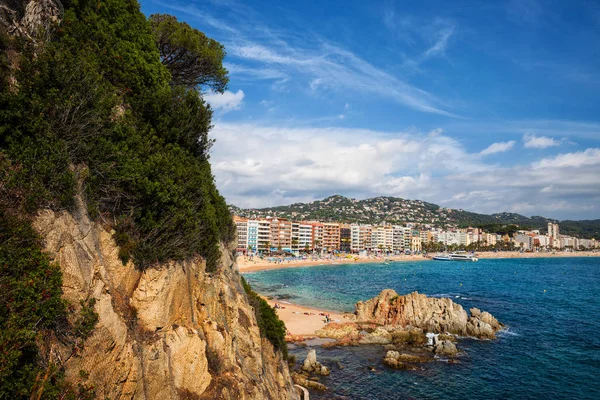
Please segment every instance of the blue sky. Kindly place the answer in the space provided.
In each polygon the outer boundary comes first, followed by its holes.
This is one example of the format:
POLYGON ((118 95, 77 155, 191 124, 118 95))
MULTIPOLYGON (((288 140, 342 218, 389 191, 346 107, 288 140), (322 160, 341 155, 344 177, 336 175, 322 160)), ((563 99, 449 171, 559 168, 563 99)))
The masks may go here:
POLYGON ((225 0, 193 1, 141 0, 145 14, 170 13, 225 45, 227 52, 225 64, 230 73, 230 86, 225 94, 204 93, 215 111, 212 135, 217 141, 210 156, 218 187, 229 203, 244 207, 261 207, 319 199, 334 194, 363 198, 386 195, 425 200, 444 206, 488 213, 507 211, 566 219, 600 218, 600 3, 593 1, 358 1, 249 1, 225 0))

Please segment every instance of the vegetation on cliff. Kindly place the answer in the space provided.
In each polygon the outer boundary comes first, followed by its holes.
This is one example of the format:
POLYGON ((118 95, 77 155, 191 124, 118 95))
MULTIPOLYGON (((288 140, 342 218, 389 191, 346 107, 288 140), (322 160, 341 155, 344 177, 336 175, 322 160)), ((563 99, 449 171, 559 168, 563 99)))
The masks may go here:
MULTIPOLYGON (((56 29, 53 40, 45 44, 43 50, 23 43, 19 48, 19 68, 15 73, 17 88, 1 91, 0 103, 0 148, 17 169, 22 201, 29 212, 43 207, 68 208, 72 205, 76 180, 81 179, 91 215, 116 227, 119 244, 124 248, 123 259, 133 258, 137 267, 144 268, 157 262, 187 259, 198 253, 206 258, 209 271, 216 269, 219 256, 219 241, 230 241, 234 229, 225 202, 216 189, 208 158, 211 141, 208 137, 212 112, 200 94, 201 87, 179 85, 183 78, 174 81, 169 70, 163 63, 151 25, 140 11, 136 1, 107 0, 97 2, 79 0, 66 7, 63 21, 56 29)), ((191 83, 205 83, 221 91, 227 83, 222 68, 204 81, 192 70, 191 83)), ((198 52, 198 43, 193 42, 193 51, 198 52)), ((171 20, 170 29, 178 23, 171 20)))
MULTIPOLYGON (((220 257, 219 243, 233 240, 234 227, 225 202, 216 189, 209 161, 211 117, 212 111, 202 98, 202 89, 224 91, 228 80, 222 61, 225 54, 221 45, 172 17, 158 16, 148 19, 140 12, 137 0, 73 0, 63 2, 65 12, 41 41, 21 36, 11 36, 0 23, 0 268, 0 398, 28 398, 35 389, 46 398, 65 397, 67 392, 60 388, 60 370, 55 370, 41 350, 40 338, 61 331, 74 342, 90 334, 96 319, 92 302, 82 303, 78 317, 66 318, 74 307, 61 301, 61 270, 42 253, 40 240, 31 227, 31 220, 38 209, 73 210, 77 193, 85 198, 91 218, 115 229, 115 239, 121 247, 121 258, 125 262, 131 259, 142 269, 167 260, 185 260, 199 254, 206 259, 208 271, 216 271, 220 257), (183 63, 175 61, 172 56, 182 55, 183 63)), ((75 399, 85 394, 71 392, 75 399)))
POLYGON ((287 359, 287 345, 285 341, 286 329, 284 322, 279 319, 275 310, 262 298, 254 291, 245 279, 241 277, 242 283, 250 304, 254 309, 257 322, 260 330, 261 336, 267 338, 273 345, 275 349, 281 351, 285 359, 287 359))

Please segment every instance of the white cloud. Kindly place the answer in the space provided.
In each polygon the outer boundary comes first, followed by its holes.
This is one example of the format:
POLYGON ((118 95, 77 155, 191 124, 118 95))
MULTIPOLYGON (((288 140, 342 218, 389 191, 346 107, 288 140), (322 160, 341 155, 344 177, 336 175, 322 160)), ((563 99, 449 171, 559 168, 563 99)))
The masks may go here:
POLYGON ((568 153, 520 165, 502 165, 486 163, 479 153, 471 153, 459 142, 438 129, 428 132, 413 130, 406 132, 384 132, 372 130, 335 127, 325 128, 297 127, 251 124, 217 123, 212 133, 216 140, 211 158, 218 187, 229 203, 244 207, 259 207, 286 204, 323 198, 334 193, 360 198, 388 195, 429 201, 444 206, 488 213, 509 211, 560 218, 587 218, 600 213, 600 149, 588 149, 582 152, 568 153))
POLYGON ((480 152, 481 155, 487 155, 505 152, 513 148, 516 142, 514 141, 509 141, 507 142, 500 142, 494 143, 485 149, 480 152))
MULTIPOLYGON (((600 165, 600 149, 596 148, 590 148, 583 151, 563 154, 550 158, 545 158, 534 164, 534 168, 580 168, 586 166, 596 166, 600 165)), ((600 179, 598 183, 600 184, 600 179)))
POLYGON ((546 148, 560 145, 561 141, 554 139, 550 137, 542 136, 537 136, 530 134, 525 134, 523 138, 524 143, 524 147, 529 148, 533 148, 542 149, 546 148))
POLYGON ((226 91, 223 93, 210 93, 204 95, 204 99, 210 104, 212 108, 216 110, 221 110, 223 113, 238 109, 241 107, 244 97, 244 93, 241 89, 234 93, 230 91, 226 91))

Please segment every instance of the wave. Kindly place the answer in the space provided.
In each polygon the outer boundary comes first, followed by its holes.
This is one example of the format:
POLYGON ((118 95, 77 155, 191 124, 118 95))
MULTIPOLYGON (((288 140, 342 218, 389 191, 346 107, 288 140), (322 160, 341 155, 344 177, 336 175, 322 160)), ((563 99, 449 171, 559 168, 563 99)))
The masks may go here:
POLYGON ((499 337, 506 336, 511 336, 516 337, 520 336, 520 334, 512 330, 508 327, 506 328, 501 330, 497 332, 497 336, 499 337))

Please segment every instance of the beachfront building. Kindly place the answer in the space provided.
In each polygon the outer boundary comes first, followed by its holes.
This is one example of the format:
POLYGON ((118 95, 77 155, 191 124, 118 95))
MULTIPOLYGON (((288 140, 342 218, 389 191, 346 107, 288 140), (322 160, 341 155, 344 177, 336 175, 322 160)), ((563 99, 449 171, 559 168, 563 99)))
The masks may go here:
POLYGON ((489 246, 495 246, 497 242, 497 235, 493 234, 484 234, 484 239, 485 243, 489 246))
POLYGON ((385 231, 383 226, 377 225, 379 226, 373 226, 371 232, 371 243, 374 250, 377 251, 384 250, 385 248, 385 231))
POLYGON ((271 234, 270 229, 271 223, 269 219, 261 219, 257 221, 258 225, 257 236, 257 250, 260 252, 270 251, 270 246, 271 234))
POLYGON ((521 249, 526 251, 533 250, 534 236, 533 234, 525 233, 519 233, 514 236, 514 240, 515 246, 520 248, 521 249))
POLYGON ((312 227, 312 249, 316 251, 319 251, 323 249, 324 229, 323 224, 319 222, 310 222, 310 223, 312 227))
POLYGON ((366 250, 367 251, 371 251, 373 247, 372 246, 372 226, 370 225, 362 225, 360 226, 359 235, 359 243, 360 251, 366 250))
POLYGON ((384 248, 389 252, 393 251, 394 243, 393 230, 393 226, 388 224, 387 223, 384 227, 385 234, 384 241, 384 248))
POLYGON ((550 237, 554 239, 558 239, 559 237, 559 226, 558 224, 548 223, 548 226, 547 224, 548 230, 547 235, 550 237))
POLYGON ((248 248, 248 219, 242 218, 234 218, 234 222, 236 226, 237 238, 237 247, 235 251, 240 252, 245 254, 248 248))
POLYGON ((297 253, 300 249, 299 244, 299 229, 300 223, 298 222, 293 222, 292 220, 292 226, 291 245, 291 249, 293 253, 297 253))
POLYGON ((249 251, 256 252, 258 249, 258 221, 254 220, 247 220, 247 247, 249 251))
POLYGON ((410 248, 412 253, 420 252, 422 251, 422 247, 421 240, 420 236, 416 235, 411 237, 411 241, 410 248))
POLYGON ((371 232, 371 243, 373 250, 378 251, 393 251, 393 226, 385 224, 387 225, 384 225, 373 226, 371 232))
POLYGON ((351 244, 351 230, 350 225, 340 225, 340 247, 339 245, 340 252, 345 253, 349 253, 352 251, 351 244))
POLYGON ((327 252, 339 251, 340 245, 340 225, 336 223, 323 223, 323 249, 327 252))
POLYGON ((320 251, 350 253, 357 253, 365 251, 421 251, 422 245, 435 242, 450 246, 467 246, 474 244, 489 246, 514 246, 524 251, 542 251, 552 249, 570 249, 579 250, 600 248, 600 242, 593 239, 583 239, 559 234, 558 224, 548 224, 548 234, 540 234, 539 230, 519 230, 513 237, 484 232, 478 228, 463 228, 446 231, 439 228, 421 225, 419 230, 413 223, 406 226, 383 224, 374 226, 355 223, 349 225, 327 222, 323 223, 318 221, 304 222, 290 221, 284 218, 274 218, 250 219, 233 216, 237 234, 237 251, 241 253, 280 250, 296 253, 300 251, 320 251), (420 245, 415 244, 417 237, 420 245))
POLYGON ((291 252, 292 238, 292 222, 282 218, 272 218, 270 226, 270 244, 271 250, 279 250, 291 252))
POLYGON ((396 225, 392 225, 392 247, 394 251, 401 251, 405 248, 404 245, 404 227, 396 225))
POLYGON ((313 229, 312 225, 304 223, 300 223, 298 229, 298 246, 300 250, 308 251, 313 249, 313 238, 312 233, 313 229))
POLYGON ((350 225, 351 243, 351 251, 354 252, 358 252, 361 250, 360 245, 360 226, 355 223, 350 225))

